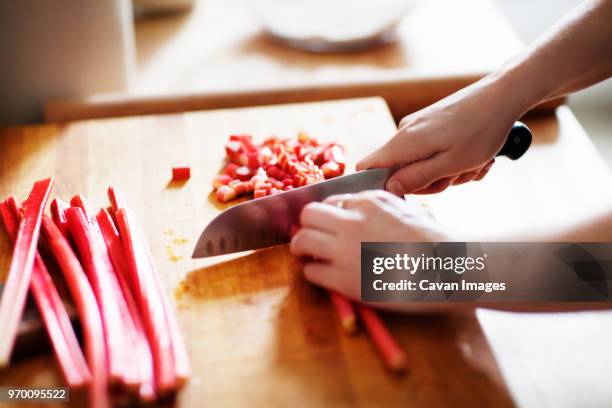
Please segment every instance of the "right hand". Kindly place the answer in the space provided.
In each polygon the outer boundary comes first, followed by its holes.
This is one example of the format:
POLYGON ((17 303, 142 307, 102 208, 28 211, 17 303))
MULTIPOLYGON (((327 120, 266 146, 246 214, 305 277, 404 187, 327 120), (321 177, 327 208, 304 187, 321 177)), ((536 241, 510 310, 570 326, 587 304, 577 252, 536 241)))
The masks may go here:
POLYGON ((515 119, 503 93, 496 83, 482 80, 424 109, 405 117, 401 122, 397 134, 379 149, 357 163, 357 170, 372 168, 401 166, 388 180, 386 186, 387 190, 399 196, 410 193, 425 194, 441 192, 451 185, 456 185, 483 178, 492 166, 495 156, 503 145, 515 119))

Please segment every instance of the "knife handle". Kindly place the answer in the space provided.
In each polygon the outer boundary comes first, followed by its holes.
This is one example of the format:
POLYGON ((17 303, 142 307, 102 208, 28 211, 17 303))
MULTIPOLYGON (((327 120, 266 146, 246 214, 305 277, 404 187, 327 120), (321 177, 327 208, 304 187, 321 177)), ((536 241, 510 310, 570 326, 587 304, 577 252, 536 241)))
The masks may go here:
POLYGON ((520 121, 515 122, 508 135, 505 143, 496 156, 505 156, 513 160, 519 159, 528 149, 532 141, 532 134, 529 128, 520 121))

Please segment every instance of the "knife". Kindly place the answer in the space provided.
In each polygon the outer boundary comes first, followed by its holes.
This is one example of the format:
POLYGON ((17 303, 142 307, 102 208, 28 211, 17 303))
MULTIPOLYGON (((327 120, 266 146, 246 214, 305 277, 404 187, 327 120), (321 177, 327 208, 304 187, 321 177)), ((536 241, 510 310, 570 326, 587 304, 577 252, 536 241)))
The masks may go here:
MULTIPOLYGON (((194 258, 208 257, 268 247, 290 242, 289 234, 293 225, 298 225, 301 209, 310 202, 321 201, 331 195, 351 193, 372 189, 383 189, 387 180, 395 169, 377 168, 357 172, 352 174, 338 177, 325 181, 238 204, 226 210, 219 215, 205 228, 198 241, 192 256, 194 258)), ((532 138, 531 132, 527 126, 520 122, 516 122, 508 134, 506 141, 497 156, 505 156, 513 160, 520 158, 529 148, 532 138)))

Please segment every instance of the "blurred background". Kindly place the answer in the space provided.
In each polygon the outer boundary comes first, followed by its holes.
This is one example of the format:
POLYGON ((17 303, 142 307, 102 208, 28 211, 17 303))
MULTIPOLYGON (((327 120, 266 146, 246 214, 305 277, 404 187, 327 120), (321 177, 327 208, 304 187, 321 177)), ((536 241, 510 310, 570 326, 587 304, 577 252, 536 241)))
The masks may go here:
MULTIPOLYGON (((569 104, 581 123, 604 158, 608 166, 612 168, 612 80, 608 80, 570 96, 569 104)), ((581 0, 541 0, 537 1, 523 0, 496 0, 505 15, 525 43, 529 43, 534 40, 565 14, 578 4, 581 0)))
MULTIPOLYGON (((110 99, 117 105, 106 109, 121 115, 126 113, 161 113, 163 105, 189 95, 198 95, 198 104, 190 105, 190 109, 239 106, 328 98, 381 95, 387 100, 396 119, 453 92, 493 70, 536 38, 561 17, 578 4, 580 0, 464 0, 460 1, 436 0, 323 1, 317 0, 62 0, 51 2, 44 0, 0 0, 0 52, 6 62, 0 72, 0 84, 4 97, 0 104, 0 124, 7 125, 92 117, 73 112, 94 111, 96 101, 110 99), (88 101, 60 109, 43 111, 48 101, 77 99, 88 101), (145 103, 135 105, 129 102, 134 96, 145 103), (278 99, 278 91, 295 95, 278 99), (312 95, 312 87, 319 91, 316 97, 312 95)), ((612 165, 612 82, 608 81, 571 97, 568 102, 608 164, 612 165)))

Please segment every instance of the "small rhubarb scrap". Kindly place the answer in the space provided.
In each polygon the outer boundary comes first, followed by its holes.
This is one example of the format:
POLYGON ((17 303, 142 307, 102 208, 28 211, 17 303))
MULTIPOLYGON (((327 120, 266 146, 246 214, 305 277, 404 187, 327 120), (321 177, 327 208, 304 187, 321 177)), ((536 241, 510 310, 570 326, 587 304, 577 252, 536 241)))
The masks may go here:
POLYGON ((50 178, 36 182, 25 204, 24 213, 20 222, 15 242, 13 255, 3 296, 0 302, 0 351, 0 368, 8 365, 15 342, 19 323, 23 313, 36 255, 42 215, 51 190, 54 179, 50 178))
POLYGON ((172 168, 172 181, 178 182, 182 182, 187 180, 190 178, 191 174, 190 167, 184 166, 178 166, 172 168))

